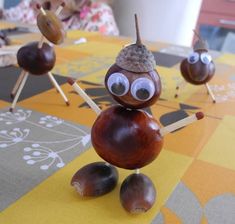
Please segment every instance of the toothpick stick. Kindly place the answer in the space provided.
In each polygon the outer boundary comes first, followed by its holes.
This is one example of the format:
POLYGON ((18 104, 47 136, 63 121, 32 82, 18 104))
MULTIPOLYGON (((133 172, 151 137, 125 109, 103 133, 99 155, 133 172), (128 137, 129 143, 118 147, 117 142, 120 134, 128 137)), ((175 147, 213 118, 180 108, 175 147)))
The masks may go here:
POLYGON ((48 76, 52 83, 53 83, 55 87, 59 92, 64 100, 67 106, 68 104, 68 107, 70 103, 69 102, 67 98, 62 90, 55 79, 51 72, 48 72, 48 76))
POLYGON ((216 100, 214 95, 208 83, 205 84, 205 85, 209 94, 211 97, 213 101, 213 103, 216 103, 216 100))
POLYGON ((197 112, 197 113, 185 118, 174 123, 160 129, 160 133, 162 137, 163 136, 176 130, 183 127, 188 125, 194 122, 203 118, 204 116, 205 115, 201 112, 197 112))
POLYGON ((57 16, 59 15, 65 6, 65 2, 62 2, 61 4, 57 9, 55 13, 57 16))
POLYGON ((10 112, 14 112, 13 111, 15 107, 19 97, 25 84, 29 74, 28 72, 25 72, 24 76, 19 87, 17 92, 12 103, 10 110, 10 112))
POLYGON ((92 109, 93 109, 96 114, 99 115, 101 112, 101 110, 97 105, 85 92, 73 79, 70 78, 69 77, 68 82, 74 89, 84 100, 91 108, 92 109))
POLYGON ((17 80, 14 86, 10 95, 12 99, 14 98, 17 91, 22 81, 24 76, 25 76, 26 72, 27 71, 23 70, 22 71, 20 74, 20 75, 17 80))
POLYGON ((44 44, 44 39, 45 39, 43 35, 42 34, 39 42, 38 45, 39 50, 41 47, 42 49, 43 42, 44 44))
POLYGON ((41 11, 42 14, 45 15, 46 15, 46 12, 40 4, 36 4, 36 8, 41 11))

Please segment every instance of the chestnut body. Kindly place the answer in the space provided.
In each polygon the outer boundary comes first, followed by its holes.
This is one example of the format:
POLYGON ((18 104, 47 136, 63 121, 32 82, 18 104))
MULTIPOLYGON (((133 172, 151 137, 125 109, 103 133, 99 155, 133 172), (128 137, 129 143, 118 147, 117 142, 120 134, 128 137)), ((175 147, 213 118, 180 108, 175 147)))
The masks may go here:
POLYGON ((56 58, 56 56, 53 47, 49 46, 47 43, 43 43, 42 47, 38 49, 38 42, 32 42, 20 48, 18 52, 17 53, 17 60, 20 67, 34 75, 42 75, 50 71, 51 71, 55 64, 56 58))
POLYGON ((93 125, 91 133, 92 143, 97 153, 106 161, 116 166, 127 169, 135 169, 140 168, 152 162, 158 155, 162 149, 163 139, 159 132, 159 125, 157 121, 144 111, 127 109, 121 106, 114 106, 107 109, 101 113, 93 125))
MULTIPOLYGON (((181 73, 184 79, 188 82, 194 85, 200 85, 205 84, 211 80, 215 73, 215 65, 213 61, 207 64, 203 63, 200 59, 195 63, 191 64, 188 62, 188 59, 184 59, 181 63, 180 67, 181 73)), ((194 51, 200 55, 203 53, 208 52, 203 50, 202 50, 201 50, 194 51)))

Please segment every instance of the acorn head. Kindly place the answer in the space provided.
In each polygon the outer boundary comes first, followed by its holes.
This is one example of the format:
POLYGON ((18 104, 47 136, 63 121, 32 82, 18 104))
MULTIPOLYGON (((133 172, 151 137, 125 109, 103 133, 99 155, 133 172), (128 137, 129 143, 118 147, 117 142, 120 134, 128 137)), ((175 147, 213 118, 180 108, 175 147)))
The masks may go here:
POLYGON ((137 39, 135 44, 132 44, 122 49, 116 59, 116 63, 119 67, 128 71, 138 73, 149 72, 154 70, 156 66, 155 60, 153 54, 147 49, 145 45, 142 44, 140 37, 138 25, 137 16, 135 13, 135 17, 136 31, 137 39))

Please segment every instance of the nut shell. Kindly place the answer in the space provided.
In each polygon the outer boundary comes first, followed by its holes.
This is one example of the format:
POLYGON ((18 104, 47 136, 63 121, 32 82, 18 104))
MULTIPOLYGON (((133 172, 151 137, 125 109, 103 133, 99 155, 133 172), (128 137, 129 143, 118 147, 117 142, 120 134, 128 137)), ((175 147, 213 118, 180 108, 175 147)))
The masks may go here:
POLYGON ((116 168, 110 165, 107 165, 103 162, 96 162, 87 165, 83 167, 74 174, 71 181, 71 185, 74 186, 78 193, 82 196, 95 197, 103 195, 109 192, 114 189, 117 184, 118 178, 118 173, 116 168))
POLYGON ((61 22, 58 18, 53 12, 46 10, 45 9, 46 15, 45 15, 41 12, 38 14, 37 19, 37 24, 39 29, 43 35, 44 36, 51 42, 56 45, 61 44, 64 40, 65 36, 65 32, 63 28, 63 26, 61 22))
POLYGON ((153 205, 156 199, 156 191, 154 186, 152 182, 146 175, 142 174, 132 174, 125 179, 121 186, 120 193, 120 200, 122 205, 128 212, 136 214, 145 212, 149 210, 153 205))
POLYGON ((139 73, 147 72, 155 70, 156 64, 153 54, 143 45, 133 44, 122 49, 116 59, 116 63, 119 67, 128 71, 139 73))
POLYGON ((159 132, 160 126, 156 120, 144 111, 127 109, 121 106, 114 106, 105 110, 99 115, 92 128, 91 135, 92 143, 98 155, 111 164, 126 169, 133 169, 140 168, 152 162, 157 157, 161 150, 163 145, 163 139, 159 132))
POLYGON ((54 67, 56 59, 56 56, 53 47, 49 46, 47 43, 43 43, 42 47, 38 49, 38 42, 32 42, 20 48, 17 53, 17 60, 20 67, 34 75, 42 75, 50 71, 54 67))

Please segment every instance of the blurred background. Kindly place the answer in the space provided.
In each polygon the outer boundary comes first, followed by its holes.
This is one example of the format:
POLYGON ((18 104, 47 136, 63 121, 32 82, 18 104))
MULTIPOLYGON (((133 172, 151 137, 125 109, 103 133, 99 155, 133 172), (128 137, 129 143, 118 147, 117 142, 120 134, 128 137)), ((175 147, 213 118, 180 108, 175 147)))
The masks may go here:
MULTIPOLYGON (((210 49, 227 52, 235 53, 235 0, 110 0, 112 1, 105 1, 112 7, 117 24, 121 35, 134 37, 135 35, 134 21, 133 14, 137 13, 139 18, 139 22, 142 38, 151 41, 158 41, 190 47, 193 43, 194 37, 193 29, 197 29, 200 33, 202 37, 208 41, 210 49)), ((0 7, 9 8, 19 3, 19 0, 0 0, 0 7)))

